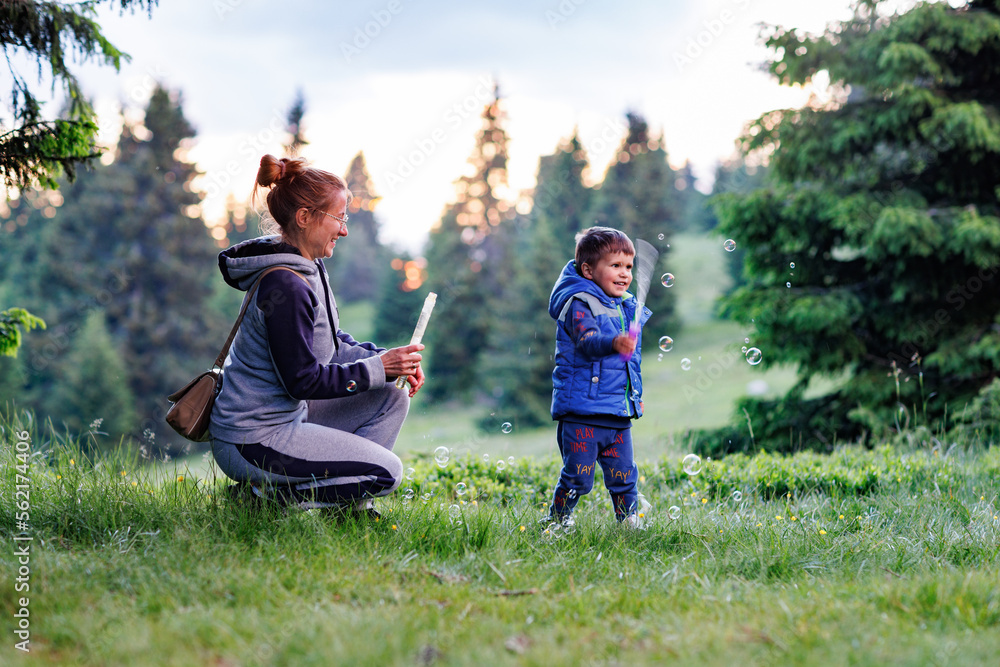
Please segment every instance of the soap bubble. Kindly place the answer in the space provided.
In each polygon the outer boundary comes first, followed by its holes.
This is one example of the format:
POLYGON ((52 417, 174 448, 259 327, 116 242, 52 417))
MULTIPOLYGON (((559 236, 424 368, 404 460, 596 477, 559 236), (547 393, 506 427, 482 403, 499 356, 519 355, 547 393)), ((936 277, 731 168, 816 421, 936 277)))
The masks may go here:
POLYGON ((501 431, 506 434, 507 434, 511 433, 512 429, 513 428, 511 423, 509 422, 504 422, 501 426, 501 431))
POLYGON ((742 348, 742 352, 744 355, 746 354, 748 349, 747 346, 744 345, 742 348))
POLYGON ((407 467, 405 471, 405 478, 408 480, 412 480, 415 472, 415 469, 411 467, 407 467))
POLYGON ((663 354, 662 353, 658 354, 658 359, 656 360, 661 361, 663 360, 663 354))
POLYGON ((724 244, 725 251, 732 252, 736 249, 736 242, 731 239, 727 239, 724 244))
POLYGON ((435 449, 434 458, 438 466, 443 468, 447 466, 450 458, 450 450, 444 446, 440 446, 435 449))
POLYGON ((664 335, 659 340, 659 349, 663 352, 667 352, 671 351, 674 343, 673 339, 669 336, 664 335))
POLYGON ((352 380, 347 383, 346 388, 347 391, 352 393, 357 391, 358 385, 357 387, 357 382, 353 380, 352 380))
POLYGON ((677 506, 670 506, 667 512, 668 516, 672 520, 676 520, 680 517, 681 509, 677 506))
POLYGON ((670 273, 664 273, 661 277, 661 282, 663 286, 669 288, 673 286, 674 282, 674 275, 670 273))
POLYGON ((701 472, 702 462, 701 458, 696 454, 692 453, 685 456, 682 461, 682 468, 685 473, 691 476, 697 475, 701 472))
POLYGON ((506 462, 502 459, 497 461, 496 468, 498 472, 499 472, 504 470, 506 466, 506 462))
POLYGON ((415 491, 411 488, 408 488, 403 491, 403 496, 405 503, 413 499, 415 495, 415 491))
POLYGON ((739 503, 742 499, 742 493, 740 490, 737 490, 733 491, 732 496, 731 496, 733 501, 739 503))
POLYGON ((762 358, 762 353, 757 347, 752 347, 747 350, 746 355, 747 362, 751 365, 757 365, 761 362, 762 358))
POLYGON ((484 463, 489 463, 490 461, 490 456, 488 453, 484 453, 483 455, 483 459, 484 463))
POLYGON ((460 496, 465 494, 467 491, 467 487, 464 482, 460 482, 456 485, 455 490, 456 494, 460 496))
POLYGON ((691 366, 691 361, 690 359, 685 357, 681 361, 680 365, 681 365, 682 370, 686 371, 690 370, 691 366))
POLYGON ((575 498, 577 494, 577 492, 575 489, 571 489, 567 491, 567 497, 571 499, 575 498))
POLYGON ((661 233, 659 234, 658 235, 658 240, 664 240, 665 236, 665 235, 661 233))
POLYGON ((790 282, 786 282, 786 288, 790 288, 791 287, 791 283, 790 282))
POLYGON ((516 461, 514 457, 513 456, 509 456, 507 460, 507 463, 512 466, 515 465, 516 461))
POLYGON ((790 269, 794 269, 795 267, 795 262, 790 262, 790 269))
POLYGON ((750 339, 747 337, 744 342, 747 344, 751 343, 750 342, 750 339))

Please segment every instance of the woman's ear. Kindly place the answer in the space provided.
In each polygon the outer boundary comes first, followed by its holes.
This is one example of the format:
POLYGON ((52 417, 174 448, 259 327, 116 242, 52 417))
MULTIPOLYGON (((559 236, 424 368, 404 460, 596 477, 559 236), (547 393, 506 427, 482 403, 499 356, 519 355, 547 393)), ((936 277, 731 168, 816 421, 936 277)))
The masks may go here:
POLYGON ((309 220, 309 209, 302 207, 304 208, 300 208, 296 211, 295 218, 296 225, 300 230, 304 230, 308 226, 309 220))

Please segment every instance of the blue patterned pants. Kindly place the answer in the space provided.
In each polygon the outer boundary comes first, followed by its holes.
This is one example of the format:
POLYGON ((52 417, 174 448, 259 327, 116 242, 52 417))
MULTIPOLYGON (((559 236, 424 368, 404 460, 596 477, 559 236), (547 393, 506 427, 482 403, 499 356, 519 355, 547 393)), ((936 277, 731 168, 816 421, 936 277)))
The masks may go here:
POLYGON ((601 464, 605 485, 611 497, 617 520, 621 521, 628 515, 636 511, 637 501, 637 469, 633 459, 633 448, 630 428, 616 429, 589 425, 560 420, 557 430, 557 441, 563 460, 563 468, 554 493, 550 514, 555 517, 567 516, 572 513, 580 497, 590 492, 593 486, 597 462, 601 464))

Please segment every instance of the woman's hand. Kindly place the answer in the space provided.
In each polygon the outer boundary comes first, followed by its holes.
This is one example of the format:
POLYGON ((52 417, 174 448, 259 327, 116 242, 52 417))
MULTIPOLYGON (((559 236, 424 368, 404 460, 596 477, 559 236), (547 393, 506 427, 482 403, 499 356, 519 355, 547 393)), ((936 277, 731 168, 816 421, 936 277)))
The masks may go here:
POLYGON ((415 372, 406 379, 410 385, 408 394, 411 399, 416 394, 425 382, 425 377, 421 366, 420 368, 419 364, 415 372))
POLYGON ((418 353, 426 347, 422 344, 415 344, 389 349, 379 355, 382 361, 385 373, 387 379, 394 379, 406 375, 410 384, 410 396, 412 397, 424 382, 425 378, 420 365, 423 356, 418 353))

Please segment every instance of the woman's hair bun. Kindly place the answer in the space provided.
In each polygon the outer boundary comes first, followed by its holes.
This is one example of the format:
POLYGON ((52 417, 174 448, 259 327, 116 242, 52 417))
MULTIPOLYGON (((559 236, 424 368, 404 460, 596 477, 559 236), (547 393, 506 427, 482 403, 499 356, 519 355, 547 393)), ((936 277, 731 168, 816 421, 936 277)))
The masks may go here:
POLYGON ((273 155, 267 154, 262 157, 256 180, 257 184, 264 187, 269 187, 291 179, 301 171, 304 165, 302 159, 277 158, 273 155))

